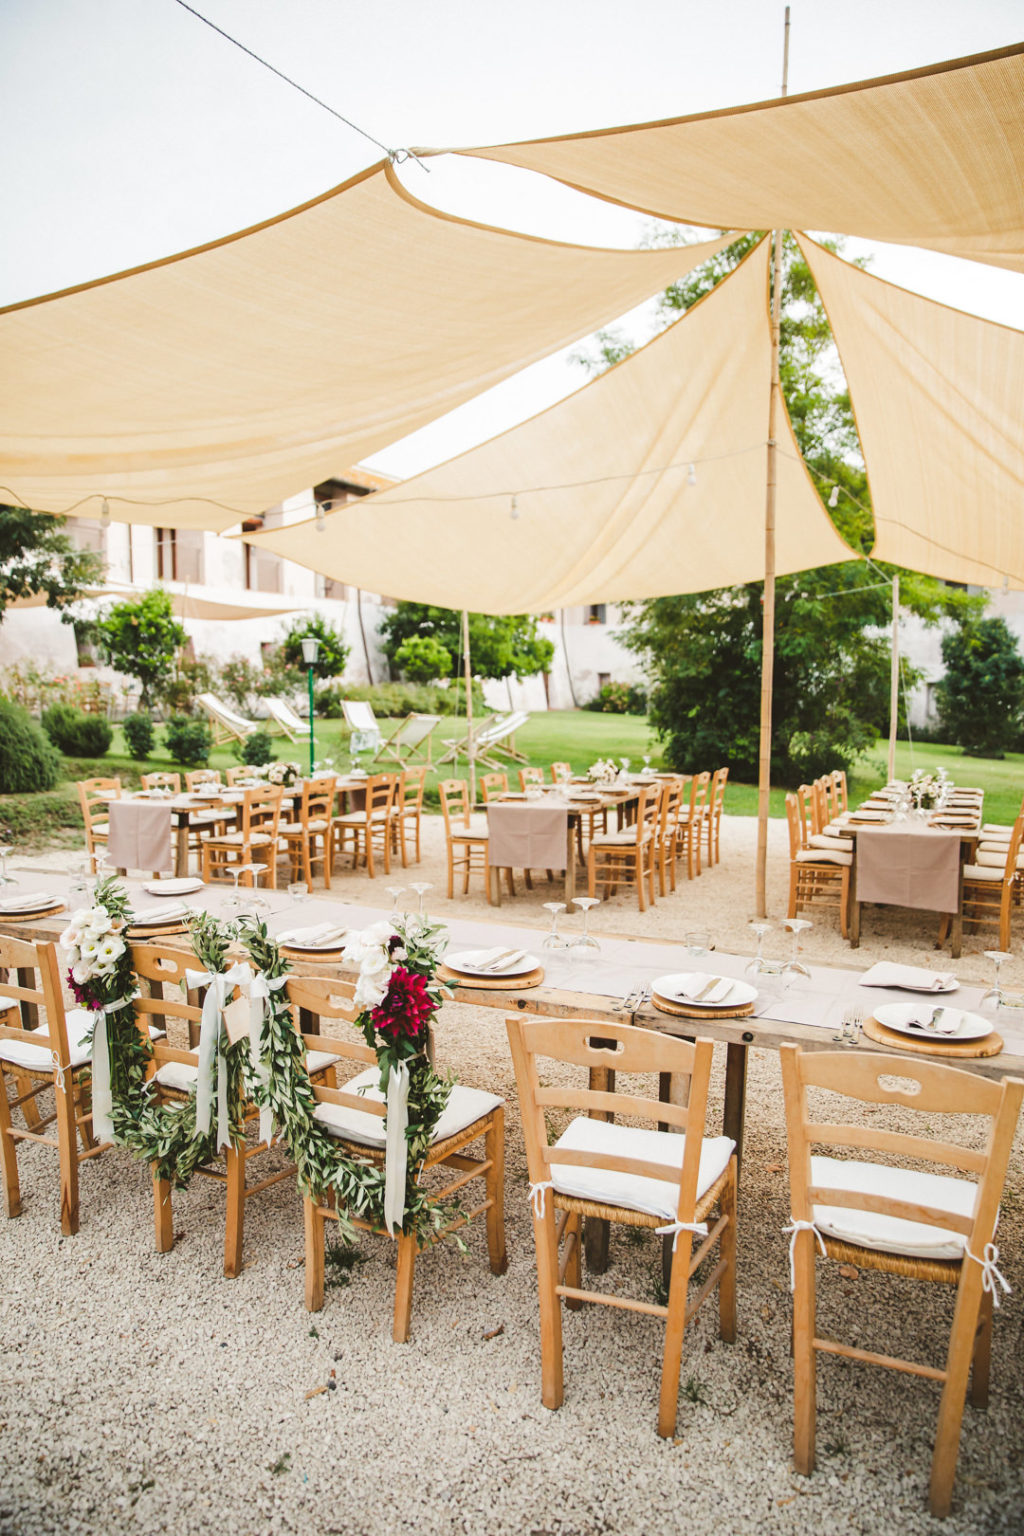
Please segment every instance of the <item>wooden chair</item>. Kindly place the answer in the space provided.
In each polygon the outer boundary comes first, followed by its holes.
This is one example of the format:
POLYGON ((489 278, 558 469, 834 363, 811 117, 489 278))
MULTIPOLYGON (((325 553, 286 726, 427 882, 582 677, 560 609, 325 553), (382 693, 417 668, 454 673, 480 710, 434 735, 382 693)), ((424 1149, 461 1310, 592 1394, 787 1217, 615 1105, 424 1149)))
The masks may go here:
POLYGON ((86 845, 90 861, 90 872, 97 874, 97 848, 107 843, 109 832, 108 802, 112 799, 120 799, 122 791, 120 778, 94 778, 76 782, 77 789, 84 822, 86 845))
POLYGON ((720 827, 725 793, 730 769, 726 766, 718 769, 711 779, 705 810, 706 847, 708 868, 720 863, 720 827))
POLYGON ((56 950, 52 943, 38 943, 0 935, 0 974, 7 977, 0 986, 0 1149, 7 1217, 14 1218, 22 1213, 16 1147, 21 1140, 38 1143, 58 1150, 61 1231, 71 1236, 79 1230, 79 1165, 110 1147, 111 1142, 96 1143, 91 1130, 92 1116, 88 1084, 82 1080, 90 1074, 93 1015, 84 1009, 65 1013, 56 950), (36 1099, 52 1088, 55 1109, 41 1116, 36 1099), (26 1124, 23 1129, 14 1126, 11 1111, 19 1108, 26 1124), (8 1081, 14 1086, 14 1098, 8 1099, 8 1081), (52 1124, 53 1134, 44 1132, 52 1124))
POLYGON ((572 776, 572 765, 568 762, 563 761, 553 762, 550 766, 550 770, 552 782, 556 784, 563 783, 567 784, 572 776))
POLYGON ((591 840, 587 854, 588 894, 593 898, 598 880, 603 882, 605 899, 616 889, 620 881, 636 884, 639 910, 645 912, 648 899, 652 906, 656 900, 655 889, 660 806, 662 790, 661 785, 642 788, 637 803, 636 823, 620 832, 596 834, 591 840))
POLYGON ((804 843, 798 794, 791 792, 786 795, 786 807, 790 846, 790 877, 788 917, 796 917, 802 910, 823 904, 838 905, 842 937, 848 937, 850 877, 853 861, 852 850, 812 848, 804 843))
POLYGON ((180 772, 174 771, 163 771, 140 775, 141 788, 146 791, 159 790, 169 790, 176 795, 181 793, 182 778, 180 772))
MULTIPOLYGON (((363 1070, 339 1087, 312 1084, 316 1116, 350 1156, 379 1165, 384 1164, 386 1102, 378 1087, 379 1071, 375 1050, 352 1038, 354 985, 325 978, 290 976, 285 986, 298 1020, 317 1024, 317 1033, 303 1031, 302 1040, 311 1049, 326 1049, 346 1064, 358 1064, 363 1070), (338 1019, 346 1022, 344 1034, 328 1026, 338 1019)), ((469 1211, 461 1211, 448 1225, 431 1236, 431 1244, 485 1212, 491 1272, 501 1276, 507 1268, 503 1214, 504 1106, 500 1097, 455 1084, 422 1167, 423 1176, 435 1169, 445 1170, 445 1186, 431 1193, 431 1204, 441 1204, 478 1178, 484 1180, 484 1198, 469 1211), (483 1140, 482 1156, 467 1156, 469 1146, 483 1140)), ((325 1225, 339 1214, 332 1199, 323 1204, 306 1193, 304 1201, 306 1307, 317 1312, 324 1306, 325 1274, 325 1225)), ((409 1337, 417 1243, 415 1235, 396 1235, 397 1271, 392 1333, 395 1342, 406 1342, 409 1337)), ((359 1229, 387 1235, 382 1229, 350 1211, 349 1218, 359 1229)))
MULTIPOLYGON (((1024 815, 1020 815, 1014 824, 1009 841, 996 852, 978 852, 976 863, 964 865, 962 888, 962 915, 965 928, 998 928, 1000 950, 1009 951, 1011 943, 1011 918, 1013 906, 1020 905, 1024 882, 1024 870, 1020 847, 1024 838, 1024 815)), ((947 939, 952 920, 950 914, 944 914, 940 928, 939 943, 943 944, 947 939)))
POLYGON ((701 854, 701 843, 704 824, 704 813, 711 777, 710 770, 691 775, 689 801, 680 805, 676 845, 678 859, 686 858, 688 879, 692 879, 702 873, 701 854))
POLYGON ((977 1408, 987 1404, 993 1309, 999 1277, 991 1271, 998 1255, 993 1245, 1001 1195, 1024 1090, 1021 1079, 992 1081, 949 1065, 898 1056, 809 1051, 785 1043, 780 1050, 785 1096, 791 1187, 794 1389, 794 1461, 797 1472, 808 1476, 815 1467, 816 1367, 818 1353, 833 1354, 943 1383, 931 1468, 930 1510, 944 1517, 950 1508, 968 1376, 972 1369, 971 1398, 977 1408), (819 1249, 829 1258, 864 1269, 956 1286, 957 1296, 946 1362, 942 1369, 853 1347, 817 1334, 815 1260, 819 1249), (926 1117, 922 1130, 933 1132, 927 1120, 936 1115, 978 1116, 987 1135, 969 1145, 878 1128, 863 1119, 857 1125, 826 1123, 816 1100, 809 1114, 808 1087, 872 1105, 898 1106, 926 1117), (961 1178, 863 1160, 871 1152, 929 1162, 971 1177, 961 1178), (813 1146, 845 1149, 839 1158, 811 1155, 813 1146))
POLYGON ((833 792, 833 818, 838 819, 847 815, 849 809, 847 775, 843 769, 833 770, 832 778, 833 792))
POLYGON ((393 774, 370 775, 365 782, 365 803, 362 810, 344 813, 335 818, 333 858, 351 853, 353 871, 357 870, 361 862, 365 862, 368 876, 375 879, 375 849, 382 855, 386 874, 390 872, 390 859, 393 836, 393 822, 397 777, 393 774))
POLYGON ((504 772, 492 771, 479 775, 477 782, 482 803, 486 805, 491 799, 508 793, 508 775, 504 772))
MULTIPOLYGON (((206 881, 225 878, 231 866, 262 863, 268 868, 268 888, 277 888, 277 840, 282 798, 282 786, 259 785, 245 790, 243 800, 239 809, 237 830, 205 837, 202 846, 202 878, 206 881)), ((253 885, 253 875, 245 874, 241 883, 253 885)))
POLYGON ((826 851, 853 853, 852 833, 844 830, 832 813, 834 803, 830 795, 832 779, 829 775, 818 778, 810 785, 800 785, 797 791, 803 839, 806 847, 822 849, 826 851))
POLYGON ((711 1040, 688 1041, 622 1024, 574 1019, 527 1019, 519 1016, 506 1019, 520 1099, 531 1189, 539 1291, 543 1404, 557 1410, 563 1399, 562 1299, 573 1310, 588 1302, 625 1308, 664 1319, 666 1326, 657 1432, 665 1438, 674 1435, 685 1325, 717 1285, 720 1337, 732 1343, 736 1325, 736 1145, 728 1138, 706 1138, 705 1123, 713 1050, 711 1040), (667 1306, 584 1289, 581 1283, 581 1222, 588 1217, 674 1234, 667 1306), (688 1107, 641 1095, 640 1088, 621 1094, 600 1089, 611 1073, 670 1074, 689 1082, 688 1107), (551 1086, 550 1061, 589 1070, 588 1087, 551 1086), (571 1109, 576 1116, 554 1144, 549 1146, 546 1115, 571 1109), (688 1301, 689 1281, 718 1244, 718 1258, 691 1305, 688 1301), (622 1116, 653 1121, 672 1129, 648 1129, 621 1124, 622 1116))
POLYGON ((185 786, 189 793, 194 793, 204 788, 221 787, 222 780, 220 771, 206 768, 185 772, 185 786))
POLYGON ((405 767, 399 778, 395 799, 393 821, 393 839, 397 839, 403 867, 408 867, 408 837, 414 837, 414 862, 421 862, 421 833, 422 811, 427 765, 405 767))
POLYGON ((226 769, 226 779, 228 787, 235 787, 241 781, 258 780, 263 768, 256 765, 246 764, 240 764, 226 769))
MULTIPOLYGON (((199 995, 185 993, 186 971, 202 967, 194 954, 151 943, 132 946, 132 963, 147 992, 135 999, 134 1006, 140 1029, 144 1032, 158 1019, 161 1032, 152 1042, 153 1055, 149 1073, 150 1090, 158 1103, 186 1098, 194 1092, 198 1076, 198 1032, 202 1011, 199 995), (171 1036, 176 1033, 189 1045, 174 1045, 171 1036)), ((254 1195, 295 1173, 293 1163, 247 1186, 246 1175, 249 1160, 268 1151, 265 1142, 250 1146, 243 1142, 225 1147, 214 1162, 199 1166, 195 1172, 225 1185, 226 1207, 223 1271, 227 1278, 236 1278, 242 1271, 245 1201, 254 1195)), ((173 1245, 173 1218, 170 1182, 159 1177, 155 1165, 152 1170, 156 1251, 169 1252, 173 1245)), ((332 1077, 336 1056, 315 1046, 307 1058, 307 1072, 319 1082, 332 1077)), ((259 1116, 257 1108, 243 1103, 241 1113, 246 1124, 259 1116)))
POLYGON ((518 774, 520 791, 526 792, 528 785, 541 785, 545 782, 543 769, 535 766, 527 766, 519 769, 518 774))
POLYGON ((313 865, 321 865, 326 890, 330 889, 334 831, 333 807, 336 779, 332 775, 304 780, 295 822, 279 822, 278 835, 283 841, 289 856, 291 881, 305 881, 311 892, 313 885, 313 865))
POLYGON ((683 779, 674 778, 664 781, 662 790, 656 853, 658 874, 659 894, 664 897, 669 887, 673 892, 676 888, 675 873, 680 805, 683 793, 683 779))
MULTIPOLYGON (((489 855, 489 836, 486 829, 471 829, 471 808, 467 781, 449 778, 438 783, 445 828, 448 882, 448 898, 453 899, 455 874, 460 873, 463 878, 463 894, 468 893, 471 874, 476 870, 483 874, 488 901, 494 905, 494 895, 492 891, 489 855)), ((511 868, 504 871, 510 894, 515 894, 511 868)))

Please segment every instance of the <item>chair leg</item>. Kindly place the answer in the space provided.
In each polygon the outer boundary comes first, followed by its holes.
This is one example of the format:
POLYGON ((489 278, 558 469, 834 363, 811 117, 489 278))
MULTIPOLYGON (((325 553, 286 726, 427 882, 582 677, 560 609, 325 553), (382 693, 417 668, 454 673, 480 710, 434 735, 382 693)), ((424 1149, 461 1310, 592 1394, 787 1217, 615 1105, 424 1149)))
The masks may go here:
POLYGON ((983 1293, 973 1353, 970 1399, 973 1406, 982 1409, 987 1408, 989 1387, 992 1332, 993 1302, 992 1293, 983 1293))
POLYGON ((734 1155, 730 1162, 727 1183, 721 1194, 720 1209, 727 1222, 720 1239, 720 1257, 727 1265, 719 1281, 718 1293, 719 1313, 719 1332, 723 1341, 733 1343, 736 1337, 737 1307, 736 1281, 737 1237, 737 1180, 736 1159, 734 1155))
POLYGON ((796 1237, 794 1259, 796 1286, 793 1297, 794 1429, 794 1467, 799 1474, 809 1475, 815 1468, 816 1394, 816 1353, 813 1345, 816 1309, 814 1233, 801 1230, 796 1237))
POLYGON ((958 1457, 961 1426, 969 1373, 975 1346, 975 1335, 982 1292, 979 1266, 965 1262, 958 1291, 943 1390, 933 1453, 929 1493, 929 1510, 934 1517, 943 1518, 949 1513, 958 1457))
POLYGON ((173 1245, 173 1215, 171 1199, 171 1184, 169 1180, 158 1177, 156 1163, 152 1165, 154 1209, 155 1244, 157 1252, 169 1252, 173 1245))
POLYGON ((316 1201, 305 1195, 303 1203, 305 1247, 305 1304, 308 1311, 320 1311, 324 1305, 325 1279, 325 1218, 319 1213, 316 1201))
POLYGON ((678 1236, 678 1244, 673 1256, 671 1273, 659 1403, 658 1434, 664 1438, 671 1438, 675 1432, 677 1414, 680 1370, 684 1339, 688 1277, 692 1248, 692 1234, 682 1231, 678 1236))
POLYGON ((549 1200, 544 1218, 533 1217, 537 1263, 541 1342, 542 1403, 553 1411, 561 1406, 564 1394, 562 1329, 560 1303, 556 1290, 558 1282, 558 1259, 553 1202, 549 1200))
POLYGON ((77 1153, 77 1133, 73 1085, 69 1083, 64 1089, 56 1081, 54 1087, 56 1111, 56 1123, 60 1172, 60 1193, 61 1227, 64 1235, 74 1235, 79 1230, 79 1165, 77 1153))
MULTIPOLYGON (((569 1248, 565 1273, 565 1285, 579 1289, 582 1285, 582 1219, 578 1213, 572 1213, 566 1225, 564 1239, 569 1248)), ((580 1298, 566 1298, 566 1307, 573 1311, 582 1311, 584 1304, 580 1298)))
POLYGON ((0 1070, 0 1165, 3 1175, 6 1216, 13 1219, 21 1214, 20 1189, 16 1153, 16 1144, 11 1133, 12 1125, 10 1108, 7 1092, 7 1073, 0 1070))
POLYGON ((224 1273, 227 1278, 235 1278, 241 1273, 244 1229, 245 1175, 245 1146, 237 1147, 231 1145, 225 1151, 226 1171, 226 1216, 224 1258, 224 1273))
POLYGON ((393 1342, 407 1342, 409 1338, 417 1242, 414 1235, 399 1234, 397 1241, 397 1270, 393 1320, 393 1342))
POLYGON ((508 1265, 505 1237, 504 1216, 504 1109, 498 1108, 491 1115, 485 1137, 485 1156, 490 1164, 485 1180, 485 1195, 491 1202, 486 1215, 486 1225, 490 1266, 492 1273, 499 1276, 506 1272, 508 1265))

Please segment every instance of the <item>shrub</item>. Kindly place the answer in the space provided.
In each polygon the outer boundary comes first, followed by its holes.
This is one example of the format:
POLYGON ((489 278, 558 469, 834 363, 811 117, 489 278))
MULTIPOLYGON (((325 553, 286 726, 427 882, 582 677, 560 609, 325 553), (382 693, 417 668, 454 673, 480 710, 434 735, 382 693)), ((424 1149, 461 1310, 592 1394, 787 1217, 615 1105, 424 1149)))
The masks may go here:
MULTIPOLYGON (((365 700, 371 703, 378 718, 401 718, 412 712, 451 716, 465 714, 465 691, 461 681, 448 687, 433 686, 409 682, 372 685, 332 685, 318 693, 318 712, 326 718, 338 718, 342 716, 341 700, 365 700)), ((474 678, 473 691, 474 715, 481 717, 487 712, 481 683, 474 678)))
POLYGON ((394 664, 413 682, 427 683, 449 676, 452 668, 452 657, 447 648, 432 636, 411 636, 403 642, 394 655, 394 664))
POLYGON ((237 741, 233 743, 232 749, 239 762, 255 766, 262 766, 275 760, 275 746, 273 737, 268 731, 258 730, 245 738, 244 741, 237 741))
POLYGON ((173 762, 187 768, 203 767, 207 764, 212 746, 211 731, 204 720, 186 716, 172 716, 165 726, 165 743, 168 754, 173 762))
POLYGON ((61 761, 59 752, 38 723, 34 721, 24 708, 6 699, 0 699, 0 793, 9 794, 44 791, 53 788, 61 775, 61 761))
POLYGON ((122 728, 129 753, 136 762, 147 759, 152 755, 155 741, 155 733, 153 719, 148 713, 136 713, 126 717, 122 724, 122 728))
POLYGON ((102 757, 109 750, 113 737, 113 731, 108 721, 101 716, 84 713, 71 705, 58 703, 47 707, 42 714, 42 726, 56 747, 68 757, 102 757))
POLYGON ((595 696, 583 706, 587 710, 606 713, 644 715, 647 711, 647 693, 640 685, 617 682, 610 682, 603 685, 595 696))

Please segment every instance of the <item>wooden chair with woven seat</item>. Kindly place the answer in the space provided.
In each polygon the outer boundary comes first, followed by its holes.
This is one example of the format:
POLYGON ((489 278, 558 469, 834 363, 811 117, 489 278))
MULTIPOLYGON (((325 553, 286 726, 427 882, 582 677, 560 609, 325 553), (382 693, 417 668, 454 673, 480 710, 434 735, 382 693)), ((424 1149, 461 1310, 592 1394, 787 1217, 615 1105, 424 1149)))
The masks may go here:
POLYGON ((675 868, 679 830, 679 811, 685 785, 680 777, 663 781, 660 807, 656 854, 659 894, 664 898, 669 888, 674 891, 676 887, 675 868))
MULTIPOLYGON (((965 865, 963 870, 961 908, 964 927, 975 930, 987 927, 998 929, 1000 950, 1009 951, 1011 942, 1011 919, 1014 906, 1019 906, 1024 888, 1024 857, 1021 852, 1024 835, 1024 815, 1020 815, 1014 824, 1009 841, 1004 845, 990 845, 993 851, 978 851, 975 862, 965 865)), ((952 921, 951 914, 944 914, 940 926, 939 944, 943 944, 948 937, 952 921)))
POLYGON ((93 874, 97 873, 97 855, 107 842, 109 831, 109 818, 107 808, 110 799, 121 799, 122 789, 120 778, 97 778, 78 781, 76 785, 84 824, 86 846, 90 861, 90 869, 93 874))
POLYGON ((333 859, 351 855, 353 872, 365 863, 368 876, 375 879, 376 873, 375 855, 383 858, 385 873, 390 873, 393 824, 398 776, 390 773, 367 776, 365 783, 365 801, 362 809, 343 813, 335 818, 333 859))
POLYGON ((108 1148, 111 1142, 97 1143, 92 1134, 92 1113, 87 1078, 90 1074, 93 1014, 83 1009, 65 1011, 55 946, 0 935, 0 973, 7 978, 0 983, 0 1154, 7 1216, 13 1218, 21 1215, 21 1198, 17 1159, 18 1142, 29 1141, 58 1150, 61 1232, 71 1236, 79 1230, 79 1165, 108 1148), (44 1116, 36 1102, 39 1095, 53 1089, 55 1108, 44 1116), (26 1123, 23 1129, 14 1125, 11 1111, 19 1108, 26 1123), (8 1081, 14 1085, 14 1098, 8 1098, 8 1081))
MULTIPOLYGON (((198 993, 186 993, 187 971, 203 968, 194 954, 157 944, 132 945, 132 964, 145 990, 133 1001, 140 1030, 152 1034, 151 1021, 158 1021, 161 1032, 152 1041, 152 1058, 149 1074, 150 1091, 157 1103, 184 1099, 195 1092, 198 1075, 198 1032, 203 1010, 198 993), (184 1043, 175 1045, 175 1036, 184 1043)), ((215 1161, 197 1167, 196 1172, 225 1185, 226 1207, 223 1271, 227 1278, 236 1278, 242 1271, 245 1201, 269 1187, 295 1174, 292 1163, 249 1185, 246 1178, 248 1161, 269 1151, 265 1143, 249 1145, 244 1142, 224 1148, 215 1161)), ((152 1170, 156 1251, 170 1252, 174 1240, 171 1183, 159 1176, 155 1164, 152 1170)), ((316 1081, 332 1081, 336 1055, 313 1046, 307 1060, 307 1070, 316 1081)), ((258 1118, 257 1107, 245 1103, 240 1110, 246 1124, 258 1118)))
MULTIPOLYGON (((231 867, 259 863, 267 865, 268 888, 277 888, 277 838, 283 792, 281 786, 264 784, 245 789, 242 802, 238 809, 237 830, 205 836, 202 845, 202 878, 207 882, 225 878, 231 867)), ((254 877, 248 873, 243 876, 242 884, 251 885, 254 877)))
POLYGON ((185 785, 188 793, 194 793, 204 789, 222 787, 222 777, 219 770, 204 768, 185 772, 185 785))
POLYGON ((809 785, 800 785, 797 791, 803 840, 806 847, 828 851, 852 853, 854 845, 852 833, 833 813, 836 802, 832 794, 832 775, 824 775, 809 785))
POLYGON ((321 865, 325 888, 330 890, 334 832, 333 808, 336 780, 332 775, 305 780, 296 810, 297 819, 292 822, 279 821, 278 836, 288 853, 290 864, 290 881, 305 882, 311 892, 313 887, 313 866, 321 865))
POLYGON ((699 877, 702 871, 701 844, 704 825, 704 814, 711 777, 711 772, 707 770, 691 775, 688 801, 684 798, 680 805, 676 843, 676 855, 678 859, 686 858, 688 879, 699 877))
POLYGON ((508 775, 502 771, 491 771, 478 776, 477 784, 482 803, 486 805, 491 799, 495 799, 509 792, 508 775))
POLYGON ((394 801, 392 822, 393 832, 392 851, 400 851, 402 867, 409 867, 409 839, 413 840, 415 863, 421 862, 421 834, 422 812, 427 764, 405 767, 399 777, 394 801))
POLYGON ((545 781, 543 769, 536 766, 526 766, 518 770, 519 787, 522 792, 526 791, 528 786, 535 785, 543 785, 545 781))
POLYGON ((725 766, 718 769, 712 777, 707 794, 704 817, 707 866, 711 868, 720 862, 720 828, 729 771, 729 767, 725 766))
POLYGON ((842 769, 837 769, 832 772, 833 800, 833 816, 835 820, 847 815, 849 810, 848 797, 848 785, 846 772, 842 769))
POLYGON ((179 771, 161 771, 140 775, 141 788, 145 791, 162 790, 168 790, 174 794, 180 794, 182 787, 182 777, 179 771))
MULTIPOLYGON (((445 829, 448 884, 448 898, 453 899, 455 875, 460 873, 463 878, 463 894, 468 893, 471 874, 477 871, 483 875, 488 901, 494 905, 494 894, 492 890, 488 831, 471 827, 471 808, 468 782, 458 779, 448 779, 440 782, 438 786, 445 829)), ((511 868, 504 872, 510 895, 515 895, 515 890, 511 868)))
MULTIPOLYGON (((338 1088, 313 1084, 314 1115, 350 1156, 379 1166, 385 1161, 385 1099, 378 1088, 379 1069, 374 1049, 352 1038, 352 1020, 358 1010, 352 1001, 354 985, 325 978, 290 976, 285 986, 306 1046, 335 1053, 343 1064, 363 1069, 338 1088), (346 1021, 344 1033, 337 1029, 335 1021, 346 1021), (308 1023, 316 1024, 316 1033, 303 1028, 308 1023)), ((501 1276, 507 1267, 504 1227, 504 1104, 496 1095, 456 1084, 436 1127, 431 1147, 422 1165, 422 1177, 439 1168, 447 1179, 443 1187, 431 1191, 431 1204, 442 1204, 477 1178, 484 1181, 483 1199, 431 1236, 432 1243, 485 1213, 490 1269, 501 1276), (466 1150, 482 1139, 482 1156, 469 1156, 466 1150)), ((325 1305, 325 1223, 340 1219, 334 1201, 323 1202, 306 1193, 304 1200, 306 1307, 317 1312, 325 1305)), ((418 1243, 415 1234, 396 1234, 397 1270, 392 1333, 395 1342, 408 1341, 418 1243)), ((386 1236, 384 1230, 351 1211, 347 1218, 358 1228, 386 1236)))
POLYGON ((552 782, 556 784, 568 784, 572 776, 572 766, 569 762, 563 761, 551 762, 550 771, 552 782))
POLYGON ((241 783, 244 785, 248 781, 257 781, 263 770, 261 766, 249 764, 239 764, 226 769, 225 776, 228 787, 234 787, 241 783))
POLYGON ((841 848, 812 848, 804 841, 799 799, 796 793, 790 792, 785 796, 790 848, 790 876, 788 917, 793 918, 811 906, 838 905, 842 937, 848 938, 850 880, 854 853, 841 848))
POLYGON ((984 1408, 988 1394, 993 1305, 1000 1283, 994 1239, 1006 1171, 1024 1092, 1024 1080, 993 1081, 950 1065, 899 1056, 809 1051, 784 1043, 781 1048, 791 1183, 791 1279, 794 1295, 794 1461, 797 1472, 808 1476, 815 1467, 816 1363, 821 1352, 882 1366, 943 1383, 930 1477, 930 1513, 940 1517, 949 1513, 969 1373, 973 1405, 984 1408), (955 1286, 957 1294, 945 1366, 940 1368, 876 1353, 817 1335, 815 1263, 819 1250, 825 1257, 864 1269, 955 1286), (923 1135, 878 1128, 873 1120, 833 1124, 832 1099, 824 1109, 818 1102, 817 1090, 862 1104, 900 1108, 924 1116, 923 1135), (936 1137, 928 1120, 937 1115, 966 1117, 964 1144, 936 1137), (939 1166, 943 1173, 891 1166, 893 1155, 939 1166), (842 1149, 840 1157, 811 1155, 814 1146, 842 1149), (864 1154, 884 1154, 886 1163, 863 1160, 864 1154), (808 1089, 817 1091, 809 1107, 808 1089))
POLYGON ((587 856, 588 895, 593 898, 598 880, 602 883, 606 900, 621 882, 636 884, 639 910, 644 912, 649 901, 652 906, 656 899, 655 887, 660 807, 663 790, 661 785, 642 787, 637 800, 635 824, 619 832, 595 834, 590 843, 587 856))
POLYGON ((732 1139, 705 1137, 705 1124, 713 1051, 710 1039, 692 1042, 622 1024, 574 1019, 527 1019, 519 1016, 506 1019, 520 1099, 530 1181, 539 1289, 543 1404, 557 1410, 563 1399, 561 1300, 574 1310, 588 1302, 626 1308, 663 1319, 666 1325, 657 1433, 667 1438, 674 1435, 685 1325, 717 1285, 720 1337, 732 1343, 736 1326, 736 1156, 732 1139), (581 1222, 589 1217, 674 1235, 667 1306, 581 1287, 581 1222), (608 1073, 669 1074, 688 1082, 688 1106, 642 1095, 642 1087, 627 1093, 607 1092, 594 1086, 551 1086, 551 1062, 588 1071, 588 1085, 607 1081, 608 1073), (553 1145, 549 1145, 546 1115, 569 1109, 576 1115, 553 1145), (706 1259, 713 1263, 691 1305, 688 1301, 689 1282, 706 1259), (623 1116, 672 1127, 667 1131, 622 1124, 623 1116))
MULTIPOLYGON (((210 835, 223 835, 234 822, 236 814, 234 809, 221 806, 207 810, 192 811, 189 818, 188 839, 188 848, 197 855, 197 865, 201 868, 203 840, 210 835)), ((174 771, 163 771, 139 776, 144 791, 161 790, 176 794, 181 794, 181 773, 174 771)), ((185 774, 186 789, 190 793, 209 784, 220 785, 220 772, 206 770, 185 774)))

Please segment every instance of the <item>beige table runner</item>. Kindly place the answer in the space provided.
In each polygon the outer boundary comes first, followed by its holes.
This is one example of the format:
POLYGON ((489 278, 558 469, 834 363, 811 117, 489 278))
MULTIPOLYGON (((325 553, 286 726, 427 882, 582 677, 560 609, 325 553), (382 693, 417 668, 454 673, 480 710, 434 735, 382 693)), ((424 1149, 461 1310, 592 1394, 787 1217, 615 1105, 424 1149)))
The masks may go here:
POLYGON ((856 898, 863 902, 894 905, 945 913, 958 911, 960 892, 960 833, 922 826, 909 829, 905 823, 876 827, 860 827, 857 834, 856 873, 856 898))
POLYGON ((492 867, 530 869, 564 869, 566 862, 568 807, 518 803, 492 803, 487 806, 490 849, 489 859, 492 867))
POLYGON ((169 803, 115 800, 109 803, 108 863, 116 869, 170 872, 173 867, 171 852, 171 807, 169 803))

